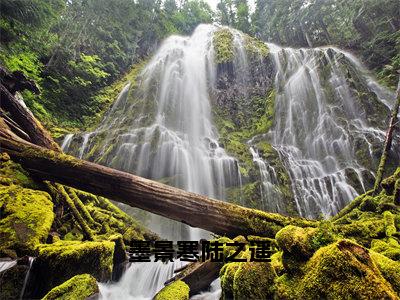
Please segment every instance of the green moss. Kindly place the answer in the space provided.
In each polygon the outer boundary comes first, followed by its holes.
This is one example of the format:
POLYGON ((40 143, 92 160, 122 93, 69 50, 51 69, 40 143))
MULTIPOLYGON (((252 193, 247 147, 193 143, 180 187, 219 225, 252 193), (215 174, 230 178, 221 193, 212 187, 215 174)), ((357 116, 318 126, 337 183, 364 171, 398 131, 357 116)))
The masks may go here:
POLYGON ((233 297, 233 281, 236 273, 240 266, 240 262, 234 262, 226 264, 221 268, 219 275, 219 276, 221 280, 221 286, 223 295, 222 296, 223 299, 232 299, 233 297))
POLYGON ((387 282, 373 262, 367 250, 364 248, 348 240, 342 240, 328 246, 320 248, 307 263, 304 269, 304 275, 296 286, 290 286, 292 293, 290 299, 319 299, 321 298, 328 299, 395 299, 396 295, 391 285, 387 282))
POLYGON ((99 292, 99 289, 95 278, 88 274, 84 274, 80 275, 76 275, 62 284, 54 288, 48 293, 44 296, 43 300, 66 300, 70 299, 79 300, 83 300, 99 292))
POLYGON ((188 300, 189 298, 189 293, 190 289, 188 285, 182 281, 181 280, 177 280, 163 288, 160 292, 158 292, 154 299, 157 300, 188 300))
POLYGON ((274 292, 273 284, 276 274, 270 263, 260 262, 242 262, 239 267, 235 273, 233 281, 233 293, 235 299, 260 299, 271 298, 274 292))
POLYGON ((213 43, 215 54, 215 63, 217 64, 221 64, 231 62, 233 61, 235 53, 234 54, 233 39, 233 35, 229 29, 227 28, 223 28, 218 30, 214 33, 213 42, 213 43))
POLYGON ((269 54, 269 49, 268 47, 265 43, 258 39, 252 37, 248 35, 245 35, 244 38, 245 44, 245 48, 247 53, 250 58, 264 58, 268 56, 269 54))
POLYGON ((274 269, 277 275, 282 275, 285 271, 282 258, 283 253, 282 251, 278 251, 271 255, 271 265, 274 269))
POLYGON ((40 297, 51 289, 67 280, 73 276, 86 273, 91 275, 99 281, 106 281, 111 279, 115 243, 110 241, 92 242, 66 241, 62 241, 51 244, 43 244, 38 246, 37 253, 37 257, 35 261, 35 266, 38 275, 42 280, 37 288, 40 297))
POLYGON ((9 187, 0 187, 0 205, 1 209, 0 230, 0 250, 12 249, 22 253, 32 254, 37 244, 46 240, 50 229, 54 219, 53 204, 50 197, 47 193, 40 191, 23 188, 19 186, 13 185, 9 187))
POLYGON ((386 238, 388 239, 378 240, 372 240, 371 246, 371 250, 372 250, 386 256, 387 257, 393 260, 395 260, 400 261, 400 245, 398 241, 396 239, 392 238, 386 238))
POLYGON ((314 237, 317 231, 317 228, 302 228, 291 225, 289 225, 280 230, 276 235, 276 240, 278 245, 285 253, 289 254, 299 260, 306 260, 313 255, 314 251, 313 242, 314 237))
POLYGON ((400 167, 398 168, 397 168, 393 175, 386 178, 382 180, 381 185, 388 195, 393 195, 395 188, 396 181, 400 179, 400 167))
POLYGON ((397 231, 394 220, 394 215, 389 211, 385 211, 383 214, 385 225, 385 232, 387 237, 389 237, 396 233, 397 231))
POLYGON ((346 238, 350 238, 355 240, 359 243, 363 245, 368 247, 373 239, 377 239, 382 238, 386 235, 385 230, 385 226, 384 222, 381 217, 374 214, 370 218, 364 217, 359 220, 353 220, 347 224, 338 226, 338 229, 342 236, 346 238))
POLYGON ((241 187, 228 188, 226 191, 226 198, 229 202, 241 205, 245 205, 246 207, 253 208, 258 208, 260 205, 260 182, 258 181, 242 185, 241 187))
POLYGON ((383 276, 392 286, 395 291, 400 295, 400 262, 397 262, 390 259, 385 256, 380 254, 373 251, 369 251, 370 255, 372 259, 380 271, 383 276))
POLYGON ((16 184, 27 188, 38 189, 39 187, 38 183, 31 179, 28 173, 21 166, 21 165, 14 162, 10 159, 7 153, 2 153, 0 161, 0 184, 7 185, 16 184))

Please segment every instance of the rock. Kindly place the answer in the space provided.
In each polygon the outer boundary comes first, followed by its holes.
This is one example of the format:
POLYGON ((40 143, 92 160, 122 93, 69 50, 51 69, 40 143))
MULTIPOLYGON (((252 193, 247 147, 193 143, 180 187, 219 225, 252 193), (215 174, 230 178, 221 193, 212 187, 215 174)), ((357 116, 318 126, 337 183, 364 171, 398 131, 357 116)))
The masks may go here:
POLYGON ((312 228, 302 228, 291 225, 289 225, 280 230, 276 235, 276 239, 278 246, 282 249, 284 253, 288 254, 294 257, 298 260, 306 260, 312 256, 315 250, 312 245, 312 240, 318 229, 312 228))
POLYGON ((61 241, 53 244, 38 246, 38 256, 33 263, 32 270, 34 280, 29 282, 29 286, 28 291, 33 291, 27 296, 31 298, 39 298, 56 286, 76 275, 83 274, 90 274, 99 281, 106 281, 111 279, 113 263, 113 258, 115 243, 110 241, 93 242, 65 241, 61 241))
POLYGON ((45 192, 24 188, 16 185, 12 185, 8 187, 0 187, 0 205, 1 209, 0 232, 0 253, 8 249, 13 249, 19 254, 30 254, 34 253, 36 247, 40 242, 44 242, 48 235, 54 219, 53 204, 49 195, 45 192))
POLYGON ((328 246, 320 248, 307 262, 303 269, 303 275, 284 275, 277 279, 276 284, 276 298, 295 299, 398 299, 396 293, 391 285, 384 277, 372 259, 367 249, 349 240, 341 240, 328 246))
POLYGON ((274 290, 273 286, 276 275, 275 271, 270 263, 260 262, 246 262, 242 263, 241 262, 239 267, 235 273, 233 283, 233 293, 235 299, 267 299, 272 297, 274 290))
POLYGON ((95 278, 88 274, 83 274, 81 275, 77 275, 68 280, 62 284, 54 288, 48 293, 44 296, 42 300, 58 300, 65 299, 84 300, 98 293, 99 289, 95 278))
POLYGON ((188 300, 189 298, 189 292, 190 290, 188 285, 182 281, 178 280, 165 287, 159 292, 157 294, 154 298, 154 300, 188 300))

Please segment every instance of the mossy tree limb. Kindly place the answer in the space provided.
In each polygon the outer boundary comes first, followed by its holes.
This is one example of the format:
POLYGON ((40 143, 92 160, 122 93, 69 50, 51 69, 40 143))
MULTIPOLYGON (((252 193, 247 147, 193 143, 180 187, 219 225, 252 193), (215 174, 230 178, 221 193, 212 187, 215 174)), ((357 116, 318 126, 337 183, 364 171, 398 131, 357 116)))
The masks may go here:
POLYGON ((76 207, 74 202, 66 191, 64 187, 62 185, 58 184, 47 183, 47 184, 49 191, 52 195, 52 197, 57 198, 61 198, 61 199, 64 203, 71 211, 74 217, 74 218, 81 228, 84 236, 86 240, 93 241, 94 237, 92 232, 90 228, 76 207))
POLYGON ((317 226, 318 222, 300 218, 289 217, 275 213, 270 213, 247 208, 217 200, 169 186, 134 175, 82 160, 37 146, 0 138, 3 150, 9 153, 15 160, 19 162, 30 172, 40 178, 56 182, 99 195, 175 220, 197 227, 205 229, 220 235, 236 236, 241 235, 254 235, 272 237, 283 227, 290 224, 302 227, 312 227, 317 226))
POLYGON ((383 150, 378 168, 374 185, 374 195, 379 191, 380 185, 382 181, 386 163, 387 157, 392 145, 393 133, 394 129, 398 122, 398 118, 397 117, 399 113, 400 101, 400 79, 399 79, 396 96, 396 101, 393 108, 389 125, 386 136, 383 150))
POLYGON ((101 227, 101 225, 96 222, 92 217, 88 211, 85 206, 77 195, 74 189, 67 187, 66 190, 67 191, 75 206, 85 220, 91 225, 93 225, 101 227))

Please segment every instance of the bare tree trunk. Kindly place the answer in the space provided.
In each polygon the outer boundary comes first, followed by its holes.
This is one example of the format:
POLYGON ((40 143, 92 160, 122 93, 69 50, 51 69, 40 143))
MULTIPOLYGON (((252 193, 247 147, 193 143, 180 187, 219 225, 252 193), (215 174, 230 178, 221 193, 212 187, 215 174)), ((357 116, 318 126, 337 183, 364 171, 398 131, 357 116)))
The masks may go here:
POLYGON ((8 91, 4 85, 0 84, 0 93, 1 99, 0 104, 3 109, 11 114, 11 118, 18 124, 23 131, 29 135, 31 142, 40 146, 56 151, 61 151, 60 147, 54 141, 50 135, 43 127, 39 121, 35 118, 31 112, 27 109, 8 91))
POLYGON ((379 165, 376 176, 374 187, 374 195, 379 191, 381 182, 383 178, 387 157, 392 145, 393 133, 394 129, 398 122, 398 118, 400 102, 400 79, 399 79, 396 96, 396 101, 393 108, 389 125, 387 132, 384 146, 379 165))

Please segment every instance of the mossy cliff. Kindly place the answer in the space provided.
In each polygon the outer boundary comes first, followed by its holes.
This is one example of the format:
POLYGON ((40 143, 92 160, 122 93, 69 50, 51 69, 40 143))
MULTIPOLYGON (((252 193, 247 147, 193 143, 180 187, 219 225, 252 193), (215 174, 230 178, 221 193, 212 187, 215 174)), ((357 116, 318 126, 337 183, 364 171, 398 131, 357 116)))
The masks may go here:
MULTIPOLYGON (((223 299, 400 299, 400 207, 398 203, 399 188, 396 184, 400 177, 400 168, 382 183, 383 189, 376 197, 370 192, 358 197, 336 216, 329 220, 320 221, 319 226, 314 228, 308 227, 302 228, 291 225, 285 227, 276 233, 273 243, 277 245, 276 251, 271 257, 271 262, 266 263, 244 262, 234 262, 225 264, 220 271, 220 276, 223 292, 223 299)), ((262 238, 252 237, 247 237, 248 241, 262 238)))
MULTIPOLYGON (((0 161, 0 257, 10 257, 14 259, 27 255, 35 257, 30 272, 31 276, 26 285, 24 297, 31 298, 40 298, 56 286, 67 282, 47 295, 47 299, 71 299, 72 290, 79 294, 80 284, 89 285, 94 289, 84 289, 88 292, 94 291, 97 286, 95 280, 102 281, 110 280, 114 269, 120 264, 126 260, 125 245, 135 239, 143 239, 153 240, 157 237, 105 198, 70 188, 43 182, 33 179, 20 165, 13 162, 7 154, 1 153, 0 161), (94 241, 87 241, 83 229, 83 224, 91 233, 90 238, 94 241), (81 223, 76 220, 76 213, 81 216, 81 223), (81 274, 89 274, 84 277, 73 277, 81 274)), ((2 274, 0 294, 0 299, 18 299, 25 279, 26 272, 29 268, 27 263, 13 267, 2 274)))
POLYGON ((261 158, 265 159, 276 172, 277 176, 276 189, 282 204, 280 212, 291 215, 297 215, 294 203, 294 199, 288 174, 280 159, 279 155, 263 136, 268 133, 274 123, 275 113, 275 100, 276 92, 273 87, 273 82, 275 74, 275 69, 269 51, 268 46, 264 43, 247 35, 235 32, 223 26, 214 33, 213 43, 215 56, 214 60, 217 65, 217 78, 215 88, 210 93, 213 106, 213 118, 220 136, 219 143, 227 152, 238 160, 239 168, 243 181, 242 189, 235 187, 228 187, 226 194, 227 200, 249 207, 277 211, 271 207, 263 207, 261 199, 262 189, 261 176, 259 168, 254 160, 249 147, 260 153, 261 158), (247 68, 236 61, 239 54, 235 52, 235 44, 239 38, 233 35, 239 35, 241 38, 248 66, 248 71, 241 68, 247 68), (243 77, 243 73, 249 75, 243 77))

